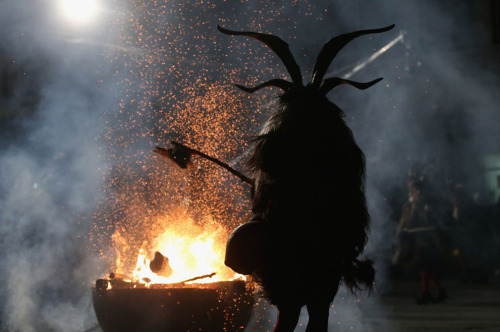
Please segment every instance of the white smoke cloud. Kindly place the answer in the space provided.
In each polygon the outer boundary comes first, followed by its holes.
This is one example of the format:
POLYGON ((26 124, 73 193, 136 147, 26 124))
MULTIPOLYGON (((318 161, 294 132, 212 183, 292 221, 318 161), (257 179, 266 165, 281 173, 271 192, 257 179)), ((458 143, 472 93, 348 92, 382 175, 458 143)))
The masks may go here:
POLYGON ((102 115, 114 102, 115 94, 104 47, 95 27, 79 32, 61 23, 50 2, 8 1, 0 4, 2 39, 1 51, 2 65, 18 73, 15 81, 9 82, 13 87, 12 95, 3 96, 7 116, 1 119, 11 135, 4 137, 0 159, 0 257, 2 291, 0 297, 2 302, 0 323, 2 331, 82 331, 96 324, 90 301, 90 285, 98 276, 96 253, 90 249, 89 233, 94 209, 101 198, 102 175, 108 165, 100 156, 105 148, 97 138, 104 130, 102 115), (77 44, 68 42, 79 37, 73 33, 98 41, 97 45, 77 44), (25 107, 21 105, 31 98, 36 101, 25 107))
MULTIPOLYGON (((98 275, 97 256, 88 249, 91 217, 100 198, 103 172, 107 169, 106 146, 98 137, 106 130, 104 113, 117 108, 116 85, 123 77, 113 75, 119 65, 106 59, 106 52, 117 45, 117 36, 110 28, 112 17, 103 18, 98 27, 90 27, 87 31, 61 24, 45 1, 7 0, 0 4, 1 55, 14 60, 28 72, 36 72, 36 93, 39 97, 35 112, 9 122, 9 126, 15 126, 15 135, 1 145, 0 168, 0 278, 1 326, 7 331, 82 331, 96 324, 90 301, 90 284, 98 275)), ((374 28, 396 23, 396 30, 390 33, 354 41, 340 53, 332 68, 348 68, 394 38, 401 29, 406 31, 404 42, 398 43, 352 79, 363 81, 385 76, 384 81, 364 93, 344 87, 331 94, 331 99, 347 113, 347 120, 367 157, 369 204, 373 220, 371 237, 366 254, 377 262, 379 284, 389 282, 386 267, 395 225, 386 198, 392 187, 403 187, 409 157, 426 155, 432 150, 435 139, 443 137, 442 126, 433 123, 437 111, 461 108, 470 134, 458 151, 470 152, 479 146, 487 150, 499 117, 494 87, 498 85, 498 75, 476 62, 474 48, 484 48, 487 53, 488 35, 470 14, 472 8, 464 1, 423 1, 415 2, 388 0, 373 3, 337 1, 298 2, 278 1, 239 2, 225 12, 210 12, 214 23, 224 18, 227 28, 261 27, 290 41, 291 48, 298 60, 304 70, 310 70, 321 47, 332 36, 357 29, 374 28)), ((368 331, 374 330, 362 322, 367 309, 378 305, 377 294, 365 305, 354 304, 355 298, 342 291, 335 301, 335 313, 330 324, 341 323, 341 328, 368 331)), ((266 53, 261 65, 274 64, 272 56, 266 53)), ((304 314, 298 331, 305 330, 306 318, 304 314)), ((268 327, 272 326, 275 311, 271 310, 268 327)), ((481 60, 485 65, 492 62, 487 54, 481 60)), ((109 8, 105 15, 120 15, 109 8)), ((228 61, 239 61, 229 54, 228 61)), ((19 85, 18 90, 31 91, 19 85)), ((258 46, 248 43, 251 49, 258 46)))

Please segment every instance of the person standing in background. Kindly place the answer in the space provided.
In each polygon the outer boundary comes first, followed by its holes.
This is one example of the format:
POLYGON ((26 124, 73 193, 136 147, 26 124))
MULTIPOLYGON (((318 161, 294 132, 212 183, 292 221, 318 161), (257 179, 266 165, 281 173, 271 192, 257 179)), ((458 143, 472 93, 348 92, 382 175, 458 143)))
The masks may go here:
POLYGON ((417 304, 422 304, 442 302, 447 298, 447 294, 441 285, 440 270, 444 255, 439 233, 440 227, 440 223, 436 209, 428 198, 424 181, 419 180, 411 182, 410 194, 410 198, 406 204, 405 202, 396 235, 404 249, 398 260, 403 263, 412 264, 420 273, 422 289, 420 295, 416 300, 417 304), (437 288, 437 297, 431 297, 430 286, 431 282, 437 288))

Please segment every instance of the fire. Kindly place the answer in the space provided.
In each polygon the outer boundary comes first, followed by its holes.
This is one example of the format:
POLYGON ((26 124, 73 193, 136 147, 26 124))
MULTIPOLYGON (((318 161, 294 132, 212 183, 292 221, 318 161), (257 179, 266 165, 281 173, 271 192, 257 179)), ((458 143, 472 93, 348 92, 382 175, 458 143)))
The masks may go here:
POLYGON ((165 226, 161 233, 153 240, 149 250, 140 248, 135 268, 132 274, 132 281, 147 284, 155 284, 176 283, 200 276, 215 273, 214 277, 196 280, 196 282, 210 282, 233 279, 239 276, 223 264, 227 232, 225 228, 213 221, 205 222, 202 226, 189 217, 183 216, 174 222, 166 216, 163 222, 165 226), (156 251, 168 260, 168 276, 153 272, 151 268, 152 256, 156 251))

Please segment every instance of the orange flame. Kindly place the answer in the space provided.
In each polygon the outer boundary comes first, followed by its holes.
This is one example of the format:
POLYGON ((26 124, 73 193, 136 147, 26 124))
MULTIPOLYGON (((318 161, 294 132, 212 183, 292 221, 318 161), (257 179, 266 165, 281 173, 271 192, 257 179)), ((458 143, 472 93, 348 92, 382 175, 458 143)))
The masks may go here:
POLYGON ((169 264, 173 272, 169 277, 160 276, 150 270, 150 260, 144 249, 139 250, 136 266, 133 272, 133 281, 148 284, 174 283, 215 272, 215 276, 209 279, 200 279, 195 282, 209 282, 234 279, 239 276, 224 265, 224 256, 227 233, 223 227, 212 221, 207 222, 203 225, 197 224, 192 218, 184 216, 174 222, 165 218, 165 229, 152 243, 151 252, 157 251, 169 259, 169 264))

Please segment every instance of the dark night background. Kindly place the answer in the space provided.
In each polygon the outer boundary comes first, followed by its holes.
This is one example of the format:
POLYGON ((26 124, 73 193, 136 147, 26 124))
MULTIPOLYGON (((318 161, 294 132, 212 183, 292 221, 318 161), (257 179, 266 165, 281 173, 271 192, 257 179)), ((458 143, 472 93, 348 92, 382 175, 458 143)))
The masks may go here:
MULTIPOLYGON (((96 325, 88 287, 106 271, 101 258, 107 255, 107 227, 119 218, 120 210, 98 212, 114 194, 109 175, 120 173, 126 183, 141 178, 151 149, 177 138, 200 144, 201 137, 180 114, 193 98, 207 93, 215 84, 227 93, 242 117, 229 134, 206 139, 213 154, 237 164, 246 147, 245 140, 254 135, 268 114, 264 106, 273 100, 275 90, 264 91, 250 97, 231 87, 232 82, 250 84, 288 75, 273 53, 256 42, 222 36, 215 28, 217 24, 236 30, 254 30, 278 35, 288 42, 307 80, 321 46, 335 35, 356 30, 378 28, 395 23, 396 28, 385 34, 359 38, 347 46, 332 63, 327 76, 346 76, 361 82, 384 76, 384 80, 365 92, 343 85, 328 95, 346 114, 346 119, 367 158, 367 193, 373 224, 366 255, 376 261, 380 288, 391 287, 390 261, 394 243, 394 233, 403 203, 407 200, 406 179, 410 168, 429 179, 434 197, 446 206, 457 188, 472 201, 494 212, 500 193, 500 112, 498 99, 500 78, 500 5, 497 0, 349 1, 227 1, 223 0, 191 1, 102 0, 95 20, 80 25, 63 18, 54 0, 5 0, 0 3, 0 303, 0 331, 82 331, 96 325), (353 68, 393 41, 392 46, 354 74, 353 68)), ((494 257, 499 248, 499 221, 493 212, 482 221, 490 231, 471 245, 484 247, 488 255, 480 267, 488 281, 494 280, 500 264, 494 257)), ((213 110, 209 107, 199 110, 208 118, 213 110)), ((218 121, 215 117, 200 124, 209 126, 218 121)))

